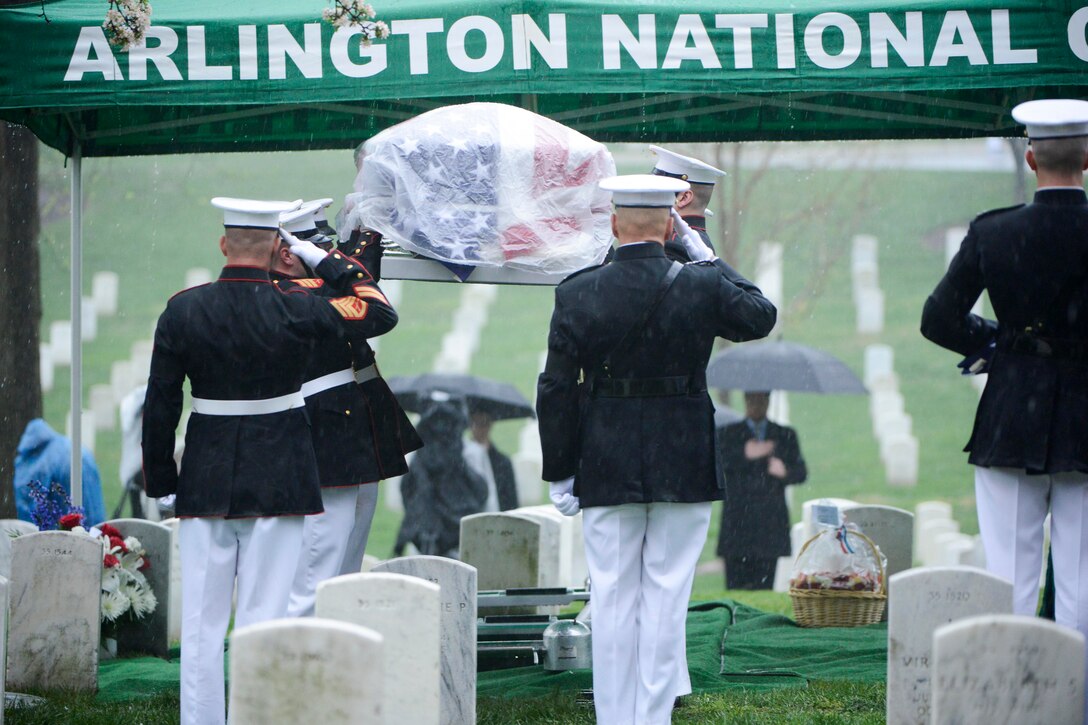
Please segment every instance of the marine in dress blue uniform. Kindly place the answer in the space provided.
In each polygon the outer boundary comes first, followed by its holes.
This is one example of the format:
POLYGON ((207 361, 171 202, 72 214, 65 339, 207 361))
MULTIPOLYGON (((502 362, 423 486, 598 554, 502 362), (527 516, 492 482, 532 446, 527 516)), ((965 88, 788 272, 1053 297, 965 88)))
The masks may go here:
MULTIPOLYGON (((680 154, 655 145, 649 145, 650 150, 658 156, 652 174, 680 179, 689 183, 690 188, 678 194, 674 207, 689 229, 700 237, 704 243, 713 252, 714 248, 707 231, 706 216, 711 213, 707 209, 717 182, 726 172, 694 158, 680 154)), ((682 241, 682 232, 678 225, 674 225, 673 233, 665 242, 665 251, 668 258, 683 262, 691 261, 682 241)))
POLYGON ((1036 610, 1043 545, 1043 520, 1051 513, 1051 540, 1056 586, 1055 621, 1088 634, 1088 400, 1088 202, 1083 187, 1083 170, 1088 167, 1088 101, 1047 100, 1024 103, 1013 109, 1013 118, 1026 125, 1030 143, 1026 159, 1039 181, 1032 203, 985 213, 973 220, 957 255, 925 305, 920 329, 928 339, 962 355, 973 355, 994 341, 994 351, 986 353, 988 377, 966 450, 975 469, 977 513, 989 571, 1014 582, 1013 613, 1032 616, 1036 610), (969 312, 983 290, 987 291, 997 321, 984 319, 969 312))
MULTIPOLYGON (((288 608, 288 616, 312 616, 318 583, 341 573, 358 512, 368 532, 377 500, 377 480, 405 473, 407 469, 404 454, 422 444, 390 392, 387 398, 379 392, 386 387, 374 362, 354 368, 353 347, 370 347, 365 340, 332 336, 316 342, 302 387, 310 422, 319 475, 324 512, 306 517, 303 547, 288 608), (391 453, 378 444, 380 439, 395 435, 401 444, 391 453), (386 433, 378 430, 379 421, 394 429, 386 433), (389 399, 400 416, 389 415, 389 399)), ((286 294, 310 294, 322 297, 337 296, 336 290, 319 277, 315 278, 285 242, 279 242, 276 249, 270 274, 274 284, 286 294)), ((281 216, 283 231, 311 240, 317 231, 316 212, 326 200, 316 200, 281 216)), ((365 296, 389 302, 377 287, 360 291, 365 296)), ((361 259, 351 257, 367 274, 368 283, 376 282, 361 259)), ((363 551, 350 567, 359 572, 363 551)))
POLYGON ((613 230, 620 244, 611 263, 574 274, 557 287, 548 341, 548 360, 538 383, 537 407, 543 454, 543 478, 551 482, 551 498, 560 511, 571 516, 582 508, 586 553, 592 581, 594 698, 598 723, 668 723, 675 697, 691 692, 686 663, 684 626, 695 565, 706 537, 712 502, 722 497, 722 481, 715 461, 713 405, 706 391, 705 370, 716 336, 738 341, 763 337, 774 327, 776 309, 756 288, 691 235, 684 237, 688 253, 703 261, 683 266, 666 258, 663 243, 673 230, 669 209, 687 182, 650 175, 605 179, 601 187, 614 192, 613 230), (660 296, 660 303, 644 323, 648 306, 660 296))
POLYGON ((284 616, 302 542, 303 516, 322 511, 318 473, 301 391, 308 359, 318 341, 335 336, 362 339, 387 332, 398 319, 359 265, 341 254, 329 255, 298 239, 294 248, 339 295, 331 298, 284 294, 271 283, 268 271, 280 213, 300 204, 217 198, 212 203, 224 210, 225 233, 219 244, 228 260, 217 282, 183 291, 169 301, 157 324, 143 420, 144 475, 147 494, 156 497, 176 493, 182 573, 181 721, 187 725, 213 725, 224 722, 223 642, 231 616, 231 601, 237 577, 236 628, 284 616), (189 378, 193 399, 180 473, 174 463, 175 431, 182 411, 184 379, 189 378))

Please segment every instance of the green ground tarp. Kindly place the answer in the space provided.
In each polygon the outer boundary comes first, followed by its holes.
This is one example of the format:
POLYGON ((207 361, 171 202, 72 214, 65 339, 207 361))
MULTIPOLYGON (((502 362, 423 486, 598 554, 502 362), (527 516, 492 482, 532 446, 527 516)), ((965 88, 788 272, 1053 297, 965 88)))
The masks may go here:
POLYGON ((382 128, 439 105, 483 100, 517 104, 565 123, 601 141, 701 141, 1002 136, 1017 132, 1007 110, 1018 101, 1035 97, 1088 96, 1088 9, 1079 3, 1030 0, 935 0, 909 5, 863 0, 815 0, 787 5, 761 0, 643 0, 374 1, 379 17, 390 24, 392 36, 360 51, 358 37, 320 21, 322 4, 288 0, 193 0, 156 4, 147 43, 126 53, 111 49, 101 28, 107 4, 100 0, 46 0, 0 9, 0 117, 28 125, 45 143, 69 153, 78 138, 84 156, 352 147, 382 128))
MULTIPOLYGON (((878 683, 886 678, 886 624, 849 628, 802 629, 789 619, 729 601, 694 604, 688 615, 688 660, 694 692, 717 692, 739 688, 768 688, 803 686, 810 680, 845 680, 878 683)), ((179 651, 174 649, 169 660, 138 658, 107 661, 100 664, 99 684, 101 701, 126 701, 179 689, 179 651)), ((484 697, 530 697, 546 695, 557 690, 574 692, 592 687, 591 672, 548 673, 538 666, 479 673, 477 695, 484 697)))

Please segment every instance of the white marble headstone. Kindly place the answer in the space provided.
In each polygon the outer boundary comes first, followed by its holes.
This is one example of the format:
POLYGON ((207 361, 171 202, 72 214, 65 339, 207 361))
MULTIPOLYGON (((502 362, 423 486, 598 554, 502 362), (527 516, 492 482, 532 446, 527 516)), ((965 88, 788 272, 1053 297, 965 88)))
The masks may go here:
POLYGON ((856 329, 859 334, 877 334, 882 332, 884 327, 884 292, 877 288, 870 287, 857 290, 856 312, 857 314, 856 329))
POLYGON ((117 273, 110 271, 99 271, 92 277, 92 298, 98 314, 102 316, 111 316, 116 314, 119 283, 119 277, 117 273))
POLYGON ((367 627, 383 637, 383 666, 385 700, 384 719, 387 725, 410 723, 421 725, 438 725, 440 710, 440 585, 415 577, 396 573, 374 572, 338 576, 320 583, 317 590, 315 617, 343 621, 367 627))
POLYGON ((935 519, 923 523, 920 527, 916 527, 915 552, 915 559, 919 561, 924 565, 931 565, 938 559, 938 535, 949 533, 960 533, 959 523, 950 519, 935 519))
POLYGON ((1085 640, 1081 633, 1044 619, 1006 614, 982 616, 945 625, 936 630, 933 639, 932 703, 934 725, 953 725, 961 723, 1014 723, 1018 725, 1082 725, 1084 720, 1085 640))
POLYGON ((71 329, 71 322, 67 320, 53 321, 50 325, 50 333, 49 344, 52 351, 52 358, 55 366, 70 365, 72 360, 71 329))
POLYGON ((919 465, 919 443, 917 438, 911 434, 890 436, 886 437, 882 447, 886 452, 885 463, 886 479, 889 486, 904 487, 912 487, 917 485, 919 465))
POLYGON ((168 653, 170 640, 169 625, 169 612, 172 593, 171 580, 174 552, 174 536, 170 526, 141 519, 126 518, 112 520, 108 522, 119 530, 124 537, 133 536, 139 540, 146 550, 150 566, 143 572, 158 602, 154 611, 139 621, 125 624, 118 629, 118 654, 143 653, 165 658, 168 653))
POLYGON ((865 347, 863 368, 864 381, 867 386, 871 385, 874 381, 894 375, 894 351, 891 346, 884 344, 870 344, 865 347))
POLYGON ((532 451, 519 451, 511 457, 514 470, 519 502, 526 505, 541 502, 544 498, 544 484, 541 477, 543 469, 542 455, 532 451))
POLYGON ((181 580, 179 518, 170 518, 159 522, 169 528, 171 532, 172 551, 170 573, 169 601, 165 603, 167 607, 168 623, 167 628, 169 642, 181 641, 181 580))
POLYGON ((112 387, 107 384, 95 384, 90 387, 90 406, 97 430, 116 430, 118 420, 117 405, 114 399, 112 387))
MULTIPOLYGON (((9 608, 9 597, 10 583, 7 577, 0 576, 0 665, 3 665, 5 655, 7 646, 7 624, 9 608)), ((6 672, 6 666, 0 666, 0 693, 6 693, 6 684, 5 680, 6 672)), ((3 725, 3 707, 0 707, 0 725, 3 725)))
POLYGON ((887 559, 886 569, 888 577, 912 567, 913 545, 913 513, 895 507, 879 505, 859 504, 845 507, 843 511, 846 521, 853 524, 864 534, 874 541, 887 559))
POLYGON ((95 340, 97 337, 98 325, 97 314, 93 299, 88 297, 81 298, 81 325, 80 332, 82 341, 87 342, 95 340))
POLYGON ((82 534, 51 531, 25 534, 12 541, 12 571, 10 595, 7 661, 7 687, 14 690, 43 690, 62 689, 89 692, 97 690, 98 653, 100 641, 100 603, 103 550, 100 542, 82 534))
POLYGON ((18 519, 0 519, 0 576, 10 579, 11 575, 12 540, 20 535, 39 532, 37 526, 29 522, 18 519))
POLYGON ((268 725, 272 723, 312 723, 316 725, 384 725, 384 680, 382 668, 383 643, 380 635, 364 627, 344 622, 311 618, 291 618, 260 623, 233 631, 230 640, 230 680, 229 725, 268 725))
POLYGON ((39 346, 39 368, 41 391, 48 393, 53 389, 55 381, 55 375, 54 362, 52 348, 48 343, 41 343, 39 346))
POLYGON ((915 542, 919 540, 920 528, 924 523, 933 520, 948 520, 952 519, 952 507, 950 503, 944 501, 930 500, 920 502, 915 505, 914 536, 915 542))
POLYGON ((460 526, 460 560, 478 570, 478 587, 482 590, 541 586, 541 563, 540 559, 542 528, 540 523, 521 516, 502 513, 483 513, 463 517, 460 526))
POLYGON ((569 518, 560 513, 552 505, 524 507, 504 513, 525 517, 540 524, 539 557, 539 568, 538 585, 546 587, 568 586, 570 575, 570 563, 572 542, 570 525, 566 522, 569 518))
POLYGON ((381 563, 373 569, 372 573, 391 572, 420 578, 439 585, 441 600, 441 655, 440 660, 441 682, 441 725, 472 725, 476 722, 477 641, 477 572, 474 567, 455 560, 432 556, 414 556, 393 559, 381 563))
POLYGON ((933 633, 939 627, 954 621, 983 614, 1010 613, 1012 608, 1012 584, 983 570, 967 567, 917 568, 898 573, 889 579, 889 612, 887 669, 887 725, 927 725, 930 717, 930 684, 933 664, 932 645, 933 633))

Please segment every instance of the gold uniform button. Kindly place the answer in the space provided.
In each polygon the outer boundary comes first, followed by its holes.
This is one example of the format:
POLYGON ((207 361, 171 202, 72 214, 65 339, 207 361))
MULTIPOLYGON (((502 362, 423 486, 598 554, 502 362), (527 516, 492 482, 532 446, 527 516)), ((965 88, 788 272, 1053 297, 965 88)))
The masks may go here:
POLYGON ((333 257, 338 260, 341 258, 340 254, 336 253, 334 253, 333 257))
POLYGON ((355 254, 360 254, 361 252, 361 248, 357 248, 354 253, 355 254))
POLYGON ((345 415, 350 416, 351 414, 351 410, 349 409, 347 409, 344 411, 345 415))
POLYGON ((360 279, 364 277, 363 273, 359 272, 358 274, 357 272, 357 278, 361 278, 360 279))
POLYGON ((353 266, 355 265, 349 264, 345 267, 348 269, 351 269, 355 267, 353 266))

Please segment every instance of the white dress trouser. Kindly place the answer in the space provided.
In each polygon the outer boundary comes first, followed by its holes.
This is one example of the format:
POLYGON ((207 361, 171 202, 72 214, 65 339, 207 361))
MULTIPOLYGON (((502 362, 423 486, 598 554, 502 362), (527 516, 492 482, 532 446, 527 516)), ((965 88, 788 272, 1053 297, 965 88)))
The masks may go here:
POLYGON ((976 499, 980 530, 987 558, 987 570, 1013 582, 1013 613, 1033 617, 1037 611, 1044 539, 1043 523, 1048 511, 1051 516, 1051 550, 1053 559, 1055 590, 1055 618, 1057 623, 1078 630, 1088 638, 1088 474, 1066 473, 1047 475, 1029 475, 1021 469, 976 467, 976 499))
POLYGON ((224 644, 231 616, 232 600, 236 577, 238 592, 234 626, 238 628, 285 616, 292 575, 297 566, 303 531, 303 516, 227 520, 219 518, 184 518, 179 527, 182 586, 181 725, 222 725, 225 721, 224 644))
POLYGON ((649 503, 583 509, 583 526, 587 561, 591 577, 593 678, 596 715, 599 725, 658 725, 670 723, 674 698, 690 692, 686 656, 686 616, 695 569, 707 535, 711 513, 711 503, 649 503))
POLYGON ((289 617, 312 616, 315 608, 316 590, 319 583, 339 574, 348 542, 354 524, 359 485, 346 487, 323 488, 321 492, 324 512, 305 517, 302 551, 294 577, 287 613, 289 617))
POLYGON ((351 574, 360 572, 378 499, 378 483, 370 483, 358 487, 358 495, 355 512, 354 524, 348 539, 347 547, 338 574, 351 574))

